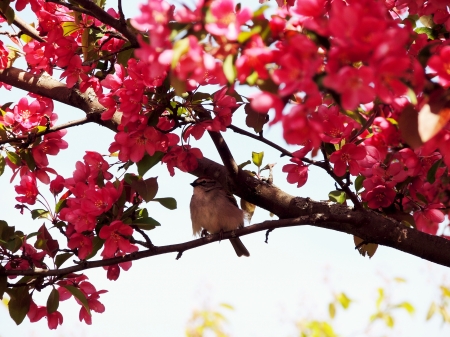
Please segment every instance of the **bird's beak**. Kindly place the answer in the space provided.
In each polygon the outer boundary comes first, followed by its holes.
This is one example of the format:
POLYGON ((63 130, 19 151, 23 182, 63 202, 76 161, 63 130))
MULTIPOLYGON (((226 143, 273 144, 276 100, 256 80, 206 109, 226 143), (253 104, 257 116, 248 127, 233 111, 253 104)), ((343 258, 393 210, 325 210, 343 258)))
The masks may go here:
POLYGON ((196 182, 195 181, 189 184, 194 187, 198 185, 194 183, 196 182))

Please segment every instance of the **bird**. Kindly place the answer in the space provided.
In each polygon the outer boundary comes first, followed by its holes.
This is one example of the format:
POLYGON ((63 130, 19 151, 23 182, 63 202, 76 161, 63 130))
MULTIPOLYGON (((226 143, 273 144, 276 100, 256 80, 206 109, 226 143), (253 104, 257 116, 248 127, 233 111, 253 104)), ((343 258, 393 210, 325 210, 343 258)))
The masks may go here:
MULTIPOLYGON (((190 204, 190 209, 193 232, 194 235, 201 235, 205 230, 211 234, 220 233, 233 230, 244 227, 244 212, 239 208, 235 199, 231 194, 226 191, 218 181, 205 177, 200 177, 190 184, 194 189, 190 204)), ((250 254, 242 242, 239 238, 229 238, 230 241, 236 253, 239 257, 243 256, 250 256, 250 254)))

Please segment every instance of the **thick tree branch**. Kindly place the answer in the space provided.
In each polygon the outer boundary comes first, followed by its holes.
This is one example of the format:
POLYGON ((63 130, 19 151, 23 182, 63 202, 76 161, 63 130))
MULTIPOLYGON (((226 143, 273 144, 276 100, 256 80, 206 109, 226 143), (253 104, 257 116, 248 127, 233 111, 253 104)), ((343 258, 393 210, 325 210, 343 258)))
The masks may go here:
POLYGON ((277 215, 282 219, 297 218, 308 219, 308 224, 343 232, 357 236, 369 243, 374 243, 387 246, 422 258, 435 263, 450 267, 450 241, 441 237, 430 235, 408 227, 393 219, 373 211, 362 209, 354 209, 347 206, 313 201, 308 198, 294 197, 277 188, 276 186, 263 183, 241 170, 236 178, 231 184, 227 178, 227 171, 223 166, 208 159, 204 158, 199 160, 199 167, 192 173, 197 176, 209 176, 223 183, 227 183, 233 193, 246 200, 277 215))
POLYGON ((170 253, 178 252, 177 256, 181 256, 185 251, 218 241, 234 237, 247 235, 262 231, 270 231, 277 228, 290 227, 304 225, 310 225, 356 235, 362 238, 367 242, 384 245, 418 256, 445 266, 450 267, 450 241, 442 238, 424 233, 405 226, 391 219, 371 211, 356 211, 349 207, 335 204, 331 205, 324 203, 314 202, 308 199, 298 198, 292 198, 293 212, 306 214, 298 217, 278 220, 271 220, 249 226, 230 232, 226 232, 221 235, 217 234, 178 244, 163 246, 155 246, 150 250, 141 251, 110 259, 81 262, 74 266, 60 269, 46 270, 6 270, 0 271, 0 275, 43 276, 60 276, 88 269, 113 265, 124 262, 137 260, 148 257, 170 253), (325 212, 316 212, 319 208, 325 212), (440 249, 435 249, 434 245, 438 245, 440 249))
POLYGON ((0 71, 0 81, 26 91, 42 96, 47 97, 76 108, 83 110, 87 115, 92 114, 95 116, 92 121, 98 124, 106 127, 116 132, 120 117, 116 116, 110 121, 102 121, 99 116, 105 109, 98 101, 97 97, 90 87, 84 94, 75 88, 69 88, 64 84, 55 79, 46 73, 38 75, 30 73, 14 67, 11 67, 0 71))

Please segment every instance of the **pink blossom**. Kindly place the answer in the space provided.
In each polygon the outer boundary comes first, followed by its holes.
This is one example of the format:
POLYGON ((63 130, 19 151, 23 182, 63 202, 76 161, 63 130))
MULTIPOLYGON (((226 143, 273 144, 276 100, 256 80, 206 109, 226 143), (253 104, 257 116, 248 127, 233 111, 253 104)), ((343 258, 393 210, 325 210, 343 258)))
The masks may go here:
POLYGON ((304 166, 303 162, 298 158, 293 157, 290 161, 294 163, 295 164, 287 164, 283 166, 282 171, 288 173, 287 178, 287 182, 291 184, 293 184, 297 183, 297 188, 301 187, 307 182, 308 176, 308 168, 305 164, 304 166))
POLYGON ((109 225, 103 226, 100 231, 99 236, 101 239, 105 240, 103 252, 101 254, 103 257, 108 258, 113 257, 118 250, 124 253, 131 253, 137 251, 139 248, 129 242, 131 241, 125 239, 133 234, 133 229, 119 220, 115 220, 109 225))
POLYGON ((235 8, 233 0, 218 0, 211 3, 210 10, 214 20, 214 22, 205 24, 205 29, 210 33, 217 36, 225 36, 230 41, 236 41, 241 30, 241 26, 251 19, 252 13, 250 9, 246 8, 241 9, 238 13, 235 13, 235 8))
POLYGON ((348 166, 350 174, 355 176, 359 174, 361 169, 358 163, 358 160, 362 160, 366 155, 366 151, 364 146, 357 146, 352 143, 348 143, 343 146, 340 150, 334 152, 329 158, 330 162, 335 164, 334 167, 334 173, 338 176, 343 176, 346 172, 348 166))
POLYGON ((37 187, 36 178, 34 174, 30 172, 30 173, 26 174, 21 177, 20 185, 15 186, 15 191, 19 194, 23 194, 23 196, 16 197, 16 200, 22 203, 27 203, 31 205, 35 204, 38 193, 39 193, 37 187))
POLYGON ((341 104, 344 109, 351 110, 355 109, 360 104, 368 103, 375 98, 375 94, 374 89, 369 85, 373 80, 373 72, 371 68, 367 67, 362 67, 358 69, 348 66, 341 68, 337 73, 328 75, 324 80, 324 85, 332 89, 341 95, 341 104))

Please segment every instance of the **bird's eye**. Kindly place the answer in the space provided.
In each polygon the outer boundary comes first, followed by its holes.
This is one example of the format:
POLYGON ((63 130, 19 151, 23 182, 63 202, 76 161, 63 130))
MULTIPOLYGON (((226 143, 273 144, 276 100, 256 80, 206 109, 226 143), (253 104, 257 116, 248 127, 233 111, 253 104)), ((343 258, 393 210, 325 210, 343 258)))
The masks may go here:
POLYGON ((206 180, 202 180, 200 183, 201 185, 205 185, 206 184, 206 180))

